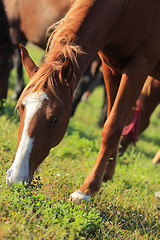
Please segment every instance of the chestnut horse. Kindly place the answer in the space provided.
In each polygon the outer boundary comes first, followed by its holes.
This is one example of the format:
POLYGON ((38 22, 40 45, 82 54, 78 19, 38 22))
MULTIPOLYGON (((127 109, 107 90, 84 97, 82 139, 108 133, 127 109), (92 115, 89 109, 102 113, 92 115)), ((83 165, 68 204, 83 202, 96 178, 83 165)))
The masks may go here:
POLYGON ((12 43, 9 32, 9 26, 7 17, 5 11, 4 6, 2 1, 0 0, 0 106, 2 106, 3 102, 3 100, 7 97, 8 83, 8 79, 10 71, 12 67, 12 62, 11 57, 13 53, 13 48, 12 43))
MULTIPOLYGON (((138 139, 138 138, 143 131, 147 128, 150 122, 150 118, 153 112, 160 102, 160 82, 152 77, 148 77, 145 83, 140 96, 137 102, 136 106, 131 113, 128 119, 127 124, 122 133, 121 142, 120 154, 123 154, 126 149, 131 142, 133 142, 135 146, 135 144, 138 139)), ((159 162, 160 160, 160 151, 158 151, 153 160, 155 164, 159 162)))
POLYGON ((102 181, 106 181, 112 178, 115 168, 119 141, 128 116, 140 94, 148 75, 160 80, 160 16, 159 12, 160 6, 160 1, 146 0, 77 0, 64 18, 57 25, 55 30, 49 40, 49 50, 46 54, 44 62, 38 68, 30 57, 25 47, 21 47, 22 51, 22 60, 30 79, 30 81, 24 90, 17 104, 17 107, 20 113, 20 120, 17 150, 13 164, 7 172, 6 183, 11 185, 18 181, 26 181, 30 183, 36 169, 49 153, 50 149, 58 144, 62 139, 66 131, 69 122, 71 109, 73 92, 80 80, 89 62, 95 57, 98 51, 102 61, 103 72, 108 98, 108 117, 104 125, 102 132, 100 149, 95 163, 92 170, 80 188, 71 195, 71 199, 74 201, 88 200, 94 193, 100 189, 102 181))
POLYGON ((20 43, 24 45, 28 42, 31 42, 44 49, 45 49, 47 41, 46 32, 48 28, 63 17, 71 5, 71 1, 67 0, 26 0, 3 0, 5 5, 10 27, 10 32, 11 36, 14 46, 14 66, 17 72, 17 80, 15 88, 16 93, 14 99, 18 99, 24 87, 24 82, 23 75, 21 58, 19 46, 20 43))

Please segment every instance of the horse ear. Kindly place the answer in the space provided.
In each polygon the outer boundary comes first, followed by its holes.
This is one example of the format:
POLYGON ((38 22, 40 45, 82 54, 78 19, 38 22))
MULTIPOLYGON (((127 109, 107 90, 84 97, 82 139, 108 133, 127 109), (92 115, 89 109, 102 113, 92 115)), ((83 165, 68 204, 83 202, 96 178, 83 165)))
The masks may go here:
POLYGON ((20 44, 21 54, 22 58, 22 62, 25 68, 30 79, 32 78, 35 73, 38 69, 38 68, 34 62, 29 55, 28 51, 27 50, 24 46, 20 44))
POLYGON ((72 80, 73 78, 73 64, 69 57, 66 57, 64 62, 59 73, 59 77, 62 84, 64 84, 64 83, 68 86, 72 80))

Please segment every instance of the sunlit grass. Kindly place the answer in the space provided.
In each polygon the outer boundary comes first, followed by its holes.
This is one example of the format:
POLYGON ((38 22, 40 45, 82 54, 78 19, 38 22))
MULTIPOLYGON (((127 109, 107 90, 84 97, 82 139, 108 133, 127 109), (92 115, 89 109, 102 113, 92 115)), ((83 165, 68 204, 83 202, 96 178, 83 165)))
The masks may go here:
MULTIPOLYGON (((14 113, 16 103, 10 99, 14 91, 15 76, 15 71, 13 71, 10 80, 10 87, 7 101, 5 104, 4 114, 0 117, 0 156, 1 160, 0 179, 0 238, 3 239, 107 239, 160 239, 160 201, 154 197, 156 191, 160 191, 160 166, 155 167, 151 162, 152 158, 160 146, 160 126, 158 117, 159 107, 153 114, 149 128, 143 133, 135 149, 132 145, 123 156, 118 159, 116 170, 113 180, 107 183, 103 183, 100 192, 88 203, 83 203, 78 206, 72 205, 68 200, 71 193, 79 187, 91 170, 95 161, 100 145, 101 129, 97 127, 97 123, 102 103, 102 87, 97 88, 86 103, 81 103, 78 107, 74 117, 70 121, 70 123, 64 138, 60 144, 55 148, 51 150, 50 154, 36 171, 32 185, 29 189, 25 189, 21 183, 16 185, 14 189, 7 187, 5 183, 6 173, 7 169, 11 166, 15 154, 18 135, 18 126, 19 118, 18 114, 14 113)), ((38 65, 43 53, 33 46, 28 46, 29 52, 38 65)), ((29 81, 25 72, 25 82, 29 81)))

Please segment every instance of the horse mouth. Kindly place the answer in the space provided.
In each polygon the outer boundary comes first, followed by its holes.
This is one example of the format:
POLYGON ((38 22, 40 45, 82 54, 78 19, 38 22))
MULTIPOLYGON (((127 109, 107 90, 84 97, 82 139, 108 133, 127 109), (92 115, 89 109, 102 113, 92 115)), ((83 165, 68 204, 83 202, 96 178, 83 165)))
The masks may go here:
POLYGON ((6 184, 10 187, 14 187, 14 185, 20 182, 22 182, 22 183, 26 189, 27 188, 30 186, 30 185, 33 177, 27 176, 16 176, 14 171, 13 169, 9 169, 7 172, 6 179, 6 184))
POLYGON ((6 178, 6 183, 9 187, 13 187, 14 189, 14 186, 18 183, 22 182, 23 185, 26 189, 29 188, 29 187, 31 183, 31 182, 30 178, 26 178, 25 180, 15 181, 13 182, 12 180, 12 182, 7 179, 6 178))

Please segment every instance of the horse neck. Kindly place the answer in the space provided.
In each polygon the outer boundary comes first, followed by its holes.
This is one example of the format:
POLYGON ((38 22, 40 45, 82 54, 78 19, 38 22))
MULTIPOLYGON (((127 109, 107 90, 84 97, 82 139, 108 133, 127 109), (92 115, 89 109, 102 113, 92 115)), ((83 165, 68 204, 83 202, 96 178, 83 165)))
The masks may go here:
POLYGON ((101 50, 112 40, 112 36, 115 29, 118 23, 119 18, 124 12, 127 6, 128 1, 118 0, 95 0, 88 8, 86 12, 86 16, 82 19, 79 27, 76 33, 76 44, 79 45, 86 54, 78 55, 77 58, 78 66, 79 67, 75 66, 76 86, 77 86, 82 76, 88 65, 95 56, 101 50), (115 9, 115 5, 117 6, 115 9))

